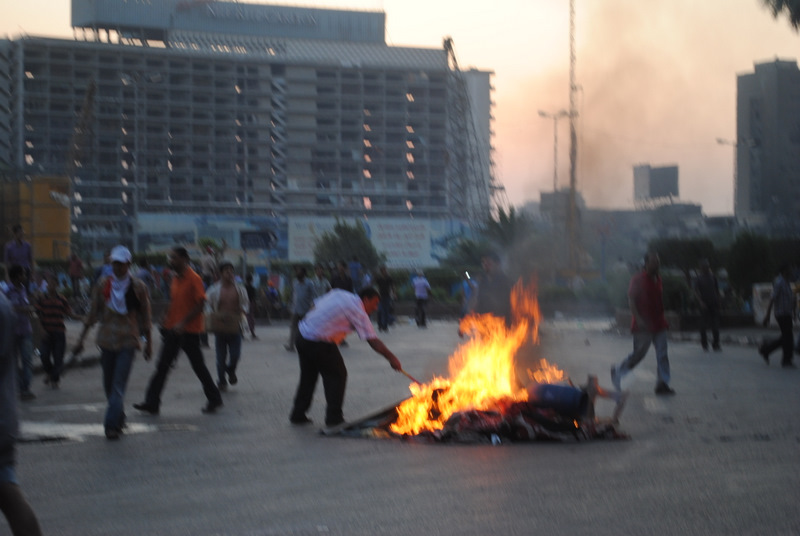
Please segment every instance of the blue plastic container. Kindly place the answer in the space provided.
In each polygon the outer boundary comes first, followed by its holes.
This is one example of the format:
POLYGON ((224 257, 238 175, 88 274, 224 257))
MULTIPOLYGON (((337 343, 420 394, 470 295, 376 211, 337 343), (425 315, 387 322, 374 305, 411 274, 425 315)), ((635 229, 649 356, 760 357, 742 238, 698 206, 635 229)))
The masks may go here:
POLYGON ((555 384, 533 384, 528 388, 529 394, 529 403, 541 408, 551 409, 565 416, 573 418, 577 418, 585 416, 587 412, 589 401, 587 393, 584 391, 575 387, 555 384))

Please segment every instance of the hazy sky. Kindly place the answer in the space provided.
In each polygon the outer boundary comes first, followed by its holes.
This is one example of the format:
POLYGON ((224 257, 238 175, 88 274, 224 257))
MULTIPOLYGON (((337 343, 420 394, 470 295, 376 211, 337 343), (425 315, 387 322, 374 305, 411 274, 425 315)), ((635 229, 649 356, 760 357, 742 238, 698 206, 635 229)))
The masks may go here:
MULTIPOLYGON (((578 95, 578 186, 591 207, 632 208, 634 164, 648 163, 655 166, 678 164, 681 200, 702 204, 706 214, 732 214, 734 147, 717 144, 716 138, 735 139, 736 74, 753 71, 753 63, 781 59, 795 60, 800 52, 800 39, 784 18, 775 20, 760 0, 576 0, 577 84, 582 88, 578 95)), ((452 36, 461 69, 472 67, 494 71, 496 174, 514 205, 539 198, 539 192, 553 190, 553 122, 538 116, 538 110, 555 111, 569 107, 569 25, 568 0, 296 0, 287 2, 251 1, 257 3, 381 10, 387 13, 387 44, 440 48, 444 36, 452 36)), ((39 35, 71 37, 69 0, 3 0, 0 10, 0 35, 39 35)), ((569 133, 567 121, 559 122, 559 182, 563 187, 569 180, 569 133)))

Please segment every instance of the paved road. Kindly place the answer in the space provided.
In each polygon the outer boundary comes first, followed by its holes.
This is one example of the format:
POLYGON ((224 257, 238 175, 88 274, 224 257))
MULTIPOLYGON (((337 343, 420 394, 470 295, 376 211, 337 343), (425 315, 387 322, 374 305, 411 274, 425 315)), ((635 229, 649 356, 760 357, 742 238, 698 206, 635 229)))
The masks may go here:
MULTIPOLYGON (((800 534, 800 423, 800 372, 765 366, 751 346, 727 344, 722 353, 703 353, 695 341, 670 341, 675 398, 653 396, 655 361, 652 352, 622 385, 632 392, 621 424, 632 440, 574 444, 546 443, 493 446, 420 445, 391 440, 371 440, 320 436, 316 427, 292 427, 286 420, 299 372, 295 355, 282 349, 288 326, 259 327, 260 341, 245 341, 239 384, 224 395, 225 405, 218 415, 202 415, 203 393, 184 356, 168 380, 160 417, 139 416, 129 405, 140 400, 153 365, 140 360, 135 363, 127 399, 130 430, 120 442, 108 442, 102 435, 103 397, 98 366, 70 370, 58 391, 47 391, 36 378, 38 399, 21 407, 28 439, 59 436, 69 439, 33 441, 19 445, 19 477, 46 535, 232 535, 593 534, 800 534)), ((597 331, 594 324, 557 323, 545 327, 539 352, 580 382, 593 373, 608 387, 608 367, 631 349, 630 336, 597 331)), ((350 372, 345 410, 348 419, 371 413, 408 396, 408 382, 363 342, 350 336, 350 346, 343 351, 350 372)), ((426 331, 404 323, 383 338, 411 374, 423 380, 446 372, 447 359, 459 343, 454 322, 433 321, 426 331)), ((310 417, 319 424, 323 419, 324 403, 320 385, 310 417)), ((206 350, 206 362, 212 365, 212 352, 206 350)))

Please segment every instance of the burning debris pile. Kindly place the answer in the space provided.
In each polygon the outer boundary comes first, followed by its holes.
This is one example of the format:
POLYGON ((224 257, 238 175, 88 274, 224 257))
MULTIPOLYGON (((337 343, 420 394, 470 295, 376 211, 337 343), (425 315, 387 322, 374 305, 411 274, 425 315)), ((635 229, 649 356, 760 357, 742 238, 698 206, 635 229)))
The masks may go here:
POLYGON ((449 378, 435 377, 427 384, 410 384, 412 396, 398 404, 355 423, 345 425, 335 432, 345 435, 373 437, 396 437, 420 441, 481 442, 608 439, 627 438, 615 425, 626 400, 626 393, 609 392, 599 386, 595 377, 590 376, 586 386, 575 387, 560 369, 541 358, 535 370, 529 369, 524 388, 518 380, 515 370, 515 357, 522 347, 538 344, 540 316, 535 290, 518 282, 512 292, 513 323, 509 328, 503 319, 489 315, 470 315, 463 320, 459 328, 470 336, 449 359, 449 378), (617 404, 615 413, 610 419, 600 420, 595 417, 594 404, 598 396, 611 399, 617 404))

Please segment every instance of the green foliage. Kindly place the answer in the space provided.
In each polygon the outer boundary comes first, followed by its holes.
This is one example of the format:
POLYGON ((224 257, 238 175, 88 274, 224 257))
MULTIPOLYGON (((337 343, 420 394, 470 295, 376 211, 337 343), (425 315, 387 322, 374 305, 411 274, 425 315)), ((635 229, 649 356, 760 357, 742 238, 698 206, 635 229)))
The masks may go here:
POLYGON ((775 275, 776 269, 772 260, 770 242, 764 237, 748 233, 743 233, 738 236, 728 252, 728 258, 727 269, 731 285, 742 297, 750 297, 752 290, 752 285, 757 282, 771 281, 775 275))
POLYGON ((488 251, 490 248, 488 241, 484 239, 478 241, 464 237, 449 249, 446 257, 440 263, 443 268, 450 268, 457 271, 468 271, 471 273, 478 273, 481 265, 481 256, 484 251, 488 251))
POLYGON ((518 215, 512 206, 507 213, 502 209, 498 210, 497 219, 491 218, 487 221, 483 235, 490 242, 500 247, 505 251, 519 242, 533 231, 533 224, 525 215, 518 215))
POLYGON ((668 267, 677 268, 688 274, 690 270, 696 269, 702 259, 708 259, 713 267, 717 264, 717 255, 713 243, 708 239, 681 239, 670 238, 666 239, 659 239, 651 241, 648 250, 658 252, 662 266, 668 267))
POLYGON ((350 261, 355 255, 366 270, 373 271, 386 260, 385 254, 378 252, 370 240, 362 223, 356 219, 354 225, 349 225, 345 222, 337 218, 332 232, 326 232, 315 242, 314 251, 315 262, 327 263, 341 260, 350 261))
POLYGON ((791 26, 796 32, 800 27, 800 0, 762 0, 763 4, 772 11, 773 16, 777 19, 781 15, 785 13, 789 20, 791 26))
POLYGON ((684 276, 680 275, 666 274, 662 273, 663 301, 665 310, 675 311, 683 313, 688 310, 692 297, 692 291, 684 276))

